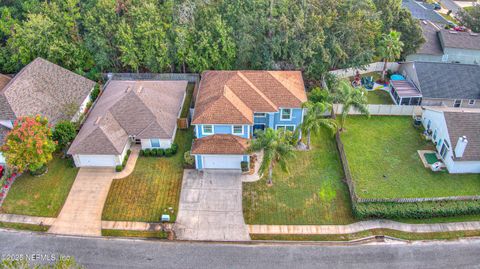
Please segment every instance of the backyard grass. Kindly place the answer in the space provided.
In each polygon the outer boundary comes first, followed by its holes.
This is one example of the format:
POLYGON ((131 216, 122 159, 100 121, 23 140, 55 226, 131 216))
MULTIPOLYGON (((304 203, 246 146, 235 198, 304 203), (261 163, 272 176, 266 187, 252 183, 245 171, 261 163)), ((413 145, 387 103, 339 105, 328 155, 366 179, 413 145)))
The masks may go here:
POLYGON ((376 90, 372 91, 369 91, 367 94, 368 104, 393 104, 392 100, 388 92, 381 90, 376 90))
POLYGON ((32 176, 27 172, 16 179, 9 193, 0 210, 1 214, 2 213, 37 216, 50 217, 56 217, 59 213, 68 195, 79 169, 70 167, 67 160, 55 157, 48 165, 48 172, 44 175, 36 177, 32 176))
POLYGON ((362 198, 411 198, 480 195, 480 174, 450 174, 446 172, 433 172, 424 168, 416 150, 427 149, 433 149, 431 142, 423 141, 420 135, 421 131, 413 127, 411 117, 372 117, 368 119, 364 117, 353 117, 347 118, 346 132, 342 133, 342 137, 356 189, 357 195, 362 198))
POLYGON ((179 146, 178 152, 173 156, 168 158, 164 157, 160 158, 156 157, 140 157, 137 161, 135 169, 131 175, 125 178, 114 180, 112 184, 104 207, 102 219, 107 220, 140 221, 151 222, 155 222, 160 220, 162 214, 167 208, 172 207, 175 213, 171 214, 171 222, 175 221, 183 174, 183 156, 185 151, 189 150, 192 142, 193 132, 191 128, 187 130, 178 130, 175 141, 179 146))
POLYGON ((312 136, 312 151, 295 152, 296 158, 289 162, 290 174, 282 172, 279 167, 275 168, 273 175, 273 186, 267 187, 265 178, 253 183, 243 183, 243 204, 245 221, 249 224, 288 224, 292 225, 311 224, 346 224, 354 221, 351 209, 351 204, 346 184, 342 181, 344 177, 334 138, 325 131, 317 136, 312 136))

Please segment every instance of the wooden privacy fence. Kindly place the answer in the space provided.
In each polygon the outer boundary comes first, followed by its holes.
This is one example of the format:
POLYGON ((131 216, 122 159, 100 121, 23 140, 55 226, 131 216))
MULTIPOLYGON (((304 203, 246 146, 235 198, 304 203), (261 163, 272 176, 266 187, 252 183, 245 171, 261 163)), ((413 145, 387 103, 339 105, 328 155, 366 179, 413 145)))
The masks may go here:
MULTIPOLYGON (((366 73, 383 71, 384 63, 382 62, 375 62, 363 67, 364 68, 353 68, 341 69, 329 71, 329 73, 334 75, 340 78, 345 78, 355 76, 357 71, 361 74, 365 74, 366 73)), ((387 63, 387 70, 389 69, 395 72, 398 71, 400 64, 398 63, 389 63, 391 62, 387 63)))
MULTIPOLYGON (((368 104, 368 110, 370 113, 370 115, 385 115, 402 116, 406 116, 419 115, 423 112, 421 106, 396 105, 382 105, 368 104)), ((343 104, 333 104, 333 109, 335 114, 340 114, 343 109, 343 104)), ((363 114, 354 108, 351 108, 348 114, 351 115, 358 115, 363 114)))
POLYGON ((185 80, 191 83, 197 83, 199 80, 199 74, 193 73, 107 73, 103 75, 108 79, 117 80, 185 80))

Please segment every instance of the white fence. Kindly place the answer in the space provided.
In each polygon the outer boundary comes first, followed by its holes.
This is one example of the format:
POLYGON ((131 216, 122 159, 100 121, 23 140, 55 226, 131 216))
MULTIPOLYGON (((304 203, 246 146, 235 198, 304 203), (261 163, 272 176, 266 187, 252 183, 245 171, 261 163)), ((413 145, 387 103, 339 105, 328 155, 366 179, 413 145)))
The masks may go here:
MULTIPOLYGON (((376 62, 368 65, 363 68, 351 68, 335 70, 328 72, 331 74, 333 74, 340 78, 343 78, 355 76, 357 71, 361 74, 365 74, 366 73, 382 71, 384 66, 384 62, 376 62)), ((389 63, 391 62, 387 63, 387 70, 389 69, 395 72, 398 71, 400 64, 398 63, 389 63)))
MULTIPOLYGON (((377 105, 371 104, 367 106, 371 116, 372 115, 385 115, 404 116, 421 115, 422 111, 421 106, 396 105, 377 105)), ((333 104, 333 107, 335 114, 339 114, 342 112, 343 106, 342 104, 333 104)), ((348 114, 351 115, 359 115, 361 114, 357 109, 351 108, 348 114)))

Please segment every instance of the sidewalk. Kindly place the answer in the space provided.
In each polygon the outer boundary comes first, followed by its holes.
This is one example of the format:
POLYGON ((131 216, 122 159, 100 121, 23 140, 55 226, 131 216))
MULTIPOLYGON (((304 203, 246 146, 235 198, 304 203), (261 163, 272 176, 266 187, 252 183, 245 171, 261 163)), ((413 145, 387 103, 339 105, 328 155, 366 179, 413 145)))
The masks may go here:
POLYGON ((55 220, 55 218, 41 217, 28 216, 24 215, 6 214, 0 214, 0 222, 15 223, 39 225, 51 226, 55 220))
POLYGON ((251 234, 285 234, 308 235, 333 234, 350 234, 375 229, 388 229, 406 232, 417 233, 449 232, 454 231, 480 230, 480 221, 470 222, 447 223, 427 224, 409 224, 386 220, 373 220, 369 221, 362 221, 347 225, 247 225, 251 234))
POLYGON ((158 223, 135 222, 123 221, 102 221, 102 229, 115 230, 141 231, 160 231, 164 229, 168 230, 172 230, 171 229, 173 225, 172 223, 164 223, 166 224, 158 223))

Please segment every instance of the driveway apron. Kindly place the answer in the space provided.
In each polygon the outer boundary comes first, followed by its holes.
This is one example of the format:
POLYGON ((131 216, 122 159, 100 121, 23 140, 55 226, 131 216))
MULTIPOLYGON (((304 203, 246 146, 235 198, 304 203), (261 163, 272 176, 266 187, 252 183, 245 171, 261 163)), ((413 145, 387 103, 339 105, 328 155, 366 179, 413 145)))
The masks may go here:
POLYGON ((78 173, 67 199, 58 217, 47 232, 57 234, 77 235, 90 236, 101 236, 101 220, 103 208, 106 199, 115 173, 112 168, 81 168, 78 173))
POLYGON ((226 241, 243 241, 250 240, 248 229, 244 221, 242 207, 242 188, 241 173, 237 171, 219 170, 208 170, 201 172, 194 170, 185 170, 182 185, 180 200, 179 210, 175 226, 176 237, 181 240, 203 240, 226 241))

